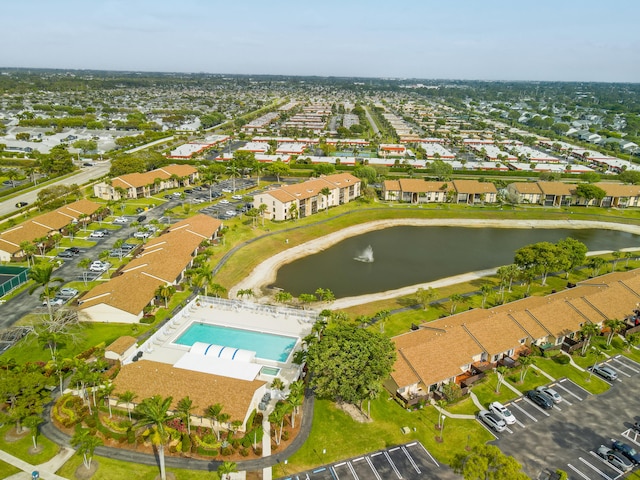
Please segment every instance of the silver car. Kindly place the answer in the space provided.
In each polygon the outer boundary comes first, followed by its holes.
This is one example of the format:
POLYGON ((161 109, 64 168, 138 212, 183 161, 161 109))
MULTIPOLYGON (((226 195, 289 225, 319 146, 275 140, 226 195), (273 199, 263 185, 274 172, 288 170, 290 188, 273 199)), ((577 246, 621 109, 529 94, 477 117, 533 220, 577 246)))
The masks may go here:
POLYGON ((541 386, 536 388, 536 390, 546 396, 550 399, 556 404, 561 403, 562 399, 561 395, 555 390, 549 387, 543 386, 541 386))
POLYGON ((506 422, 496 414, 486 410, 482 410, 478 412, 477 417, 486 425, 491 429, 497 432, 502 432, 506 427, 506 422))

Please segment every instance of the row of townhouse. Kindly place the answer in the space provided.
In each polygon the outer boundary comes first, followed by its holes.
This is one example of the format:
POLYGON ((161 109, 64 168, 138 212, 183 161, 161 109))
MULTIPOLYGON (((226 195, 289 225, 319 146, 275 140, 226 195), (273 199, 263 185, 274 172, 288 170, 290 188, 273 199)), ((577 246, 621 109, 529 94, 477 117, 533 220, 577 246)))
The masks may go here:
POLYGON ((222 225, 221 221, 202 214, 199 214, 170 226, 166 233, 150 240, 133 260, 123 267, 108 281, 100 284, 89 291, 79 299, 79 308, 90 321, 105 322, 136 323, 143 317, 145 307, 154 302, 157 289, 165 285, 178 285, 184 278, 185 271, 190 268, 202 242, 215 239, 222 225))
POLYGON ((89 221, 98 218, 104 211, 104 205, 84 199, 59 207, 55 210, 35 217, 8 229, 0 234, 0 261, 5 262, 20 260, 25 256, 21 246, 25 242, 32 244, 39 241, 43 250, 50 248, 50 240, 53 235, 60 234, 66 234, 69 225, 77 223, 85 218, 89 221))
POLYGON ((143 173, 133 173, 115 177, 109 183, 105 182, 100 182, 94 186, 94 192, 95 196, 104 200, 119 200, 123 197, 131 199, 144 198, 149 197, 165 190, 194 184, 198 177, 198 170, 189 165, 179 165, 173 164, 143 173))
POLYGON ((384 200, 393 201, 400 201, 412 203, 442 203, 447 202, 472 204, 483 203, 496 203, 498 191, 494 184, 489 182, 481 182, 474 180, 455 180, 450 182, 436 181, 427 181, 423 179, 401 179, 399 180, 387 180, 383 182, 382 196, 384 200))
POLYGON ((348 173, 341 173, 310 180, 296 184, 268 190, 254 196, 253 205, 256 209, 260 209, 262 205, 266 205, 264 212, 264 218, 281 221, 292 218, 292 215, 302 218, 315 214, 330 207, 345 204, 358 198, 361 194, 361 180, 348 173), (330 191, 326 196, 321 192, 326 188, 330 191))
POLYGON ((569 206, 573 205, 584 206, 595 206, 608 208, 612 207, 623 208, 640 206, 640 186, 636 185, 602 182, 593 184, 605 191, 605 196, 599 201, 594 199, 588 200, 579 196, 576 190, 579 184, 574 184, 558 182, 538 182, 534 183, 522 182, 516 182, 508 185, 507 190, 513 197, 517 197, 519 203, 538 204, 546 206, 569 206))
POLYGON ((530 297, 490 309, 476 309, 423 324, 416 330, 392 338, 397 352, 394 370, 384 386, 407 405, 429 398, 445 384, 452 382, 463 384, 465 380, 500 364, 515 365, 518 356, 535 345, 544 349, 559 348, 563 343, 572 344, 580 337, 579 331, 588 322, 601 328, 606 319, 625 319, 630 329, 640 295, 640 269, 627 272, 609 274, 579 283, 576 287, 543 297, 530 297))

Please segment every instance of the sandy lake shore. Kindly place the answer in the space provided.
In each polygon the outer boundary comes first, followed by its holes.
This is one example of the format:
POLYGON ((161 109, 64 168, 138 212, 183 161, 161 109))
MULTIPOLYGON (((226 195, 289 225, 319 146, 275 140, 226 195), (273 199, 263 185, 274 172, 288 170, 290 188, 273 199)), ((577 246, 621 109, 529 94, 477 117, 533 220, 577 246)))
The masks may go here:
MULTIPOLYGON (((561 220, 526 220, 442 219, 392 219, 358 224, 285 250, 258 265, 249 276, 230 289, 228 298, 235 298, 239 289, 251 289, 256 293, 255 301, 264 302, 270 298, 264 294, 264 288, 275 281, 278 269, 282 266, 303 257, 320 252, 347 238, 376 230, 397 226, 451 226, 475 228, 548 228, 599 229, 618 230, 640 235, 640 226, 605 222, 561 220)), ((323 304, 323 308, 338 309, 411 294, 419 288, 436 288, 464 282, 494 274, 497 268, 467 273, 426 283, 404 287, 399 289, 354 297, 340 298, 329 304, 323 304)))

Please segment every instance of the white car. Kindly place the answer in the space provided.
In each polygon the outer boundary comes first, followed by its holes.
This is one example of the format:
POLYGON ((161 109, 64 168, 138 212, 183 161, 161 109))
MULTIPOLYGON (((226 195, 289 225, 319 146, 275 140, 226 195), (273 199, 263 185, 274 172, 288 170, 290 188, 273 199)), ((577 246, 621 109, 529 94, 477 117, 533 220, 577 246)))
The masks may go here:
POLYGON ((240 195, 232 195, 231 199, 232 198, 234 200, 242 200, 243 197, 240 195))
POLYGON ((89 270, 93 272, 102 272, 108 270, 110 264, 106 262, 96 261, 95 261, 89 266, 89 270))
POLYGON ((118 217, 113 220, 114 225, 115 224, 125 224, 129 222, 129 220, 125 217, 118 217))
POLYGON ((148 232, 142 231, 138 231, 140 232, 135 232, 133 236, 134 238, 143 239, 149 238, 151 234, 148 232))
POLYGON ((61 297, 73 297, 78 294, 78 290, 74 288, 68 287, 64 287, 59 290, 57 295, 61 297))
POLYGON ((225 199, 223 199, 218 203, 223 204, 228 204, 230 203, 229 200, 225 199))
POLYGON ((556 405, 562 401, 562 397, 561 396, 558 392, 551 388, 545 386, 541 386, 536 388, 536 392, 537 391, 543 394, 553 401, 556 405))
POLYGON ((223 188, 221 191, 224 193, 229 193, 233 192, 231 190, 227 188, 223 188))
POLYGON ((105 236, 104 232, 100 231, 93 231, 89 236, 89 238, 104 238, 105 236))
POLYGON ((226 212, 225 210, 225 215, 230 216, 235 216, 238 214, 235 211, 231 210, 227 210, 226 212))
POLYGON ((45 299, 44 298, 42 306, 47 306, 48 302, 52 307, 57 306, 62 306, 65 302, 64 298, 56 297, 54 298, 49 300, 45 299))
POLYGON ((505 423, 510 425, 515 423, 516 419, 509 409, 499 402, 492 402, 489 406, 489 411, 495 414, 505 421, 505 423))

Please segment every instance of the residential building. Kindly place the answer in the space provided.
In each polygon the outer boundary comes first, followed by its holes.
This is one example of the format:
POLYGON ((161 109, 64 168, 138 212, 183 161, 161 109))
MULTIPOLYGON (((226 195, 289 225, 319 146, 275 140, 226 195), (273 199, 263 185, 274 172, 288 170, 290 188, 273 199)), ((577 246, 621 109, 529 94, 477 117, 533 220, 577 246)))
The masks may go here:
POLYGON ((452 189, 452 185, 446 182, 428 181, 421 179, 402 179, 398 180, 384 180, 382 194, 384 200, 409 202, 410 203, 446 203, 448 194, 452 189))
POLYGON ((94 194, 99 198, 106 200, 119 200, 123 197, 133 199, 149 197, 167 189, 193 185, 198 177, 198 171, 193 167, 189 165, 170 165, 143 173, 132 173, 113 178, 110 183, 104 182, 100 182, 94 186, 94 194))
POLYGON ((104 205, 88 200, 83 199, 71 203, 50 212, 35 217, 8 229, 0 234, 0 261, 7 262, 21 259, 24 253, 19 245, 24 242, 39 243, 45 250, 50 248, 50 237, 56 234, 65 234, 68 226, 75 223, 92 220, 99 217, 104 205))
POLYGON ((474 180, 452 180, 453 189, 457 192, 456 203, 466 203, 470 205, 481 203, 495 203, 497 200, 497 190, 494 184, 490 182, 481 182, 474 180))
POLYGON ((184 278, 185 271, 189 268, 203 241, 214 240, 222 225, 220 221, 205 215, 199 214, 170 226, 166 233, 150 240, 133 260, 120 269, 109 281, 101 283, 79 298, 79 308, 90 321, 103 322, 136 323, 143 317, 145 307, 154 303, 156 292, 161 285, 178 285, 184 278))
POLYGON ((515 182, 507 185, 507 190, 512 196, 516 196, 518 200, 518 203, 537 204, 541 203, 542 195, 542 191, 537 183, 521 182, 515 182))
POLYGON ((386 388, 406 404, 416 403, 420 399, 428 399, 446 383, 455 382, 463 385, 465 379, 500 363, 513 365, 520 354, 527 351, 534 345, 544 349, 557 348, 578 338, 580 330, 587 322, 602 327, 606 319, 624 319, 630 317, 637 306, 640 289, 640 269, 627 272, 609 274, 579 283, 576 287, 543 297, 534 296, 489 309, 476 309, 423 324, 416 330, 393 338, 397 351, 397 358, 391 377, 385 384, 386 388))
POLYGON ((253 206, 258 209, 264 204, 267 208, 264 213, 264 218, 280 221, 288 219, 294 215, 300 219, 331 207, 344 204, 356 199, 361 195, 361 180, 348 173, 340 173, 306 181, 298 184, 290 185, 275 189, 267 190, 254 196, 253 206), (325 187, 331 191, 326 197, 321 192, 325 187))

